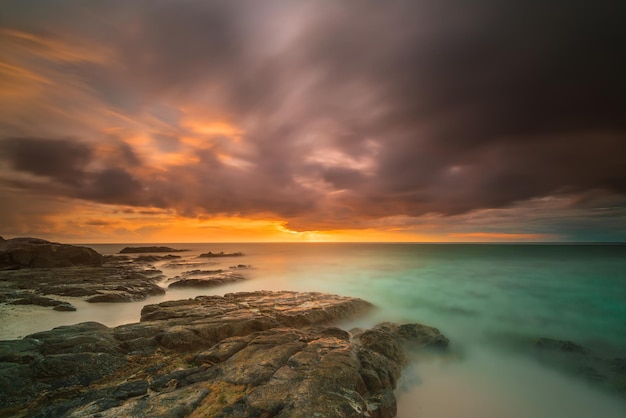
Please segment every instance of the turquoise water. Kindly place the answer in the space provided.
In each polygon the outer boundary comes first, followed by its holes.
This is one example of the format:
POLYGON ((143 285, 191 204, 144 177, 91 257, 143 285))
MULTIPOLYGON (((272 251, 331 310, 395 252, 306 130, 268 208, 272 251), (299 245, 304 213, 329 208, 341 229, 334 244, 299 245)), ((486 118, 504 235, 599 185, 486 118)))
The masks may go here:
MULTIPOLYGON (((212 269, 240 263, 250 264, 255 268, 245 271, 249 281, 209 291, 214 294, 247 290, 285 290, 320 291, 360 297, 373 302, 378 308, 372 315, 344 326, 368 326, 380 321, 419 322, 437 327, 452 340, 451 355, 421 360, 409 366, 399 393, 399 417, 626 417, 626 402, 614 395, 533 360, 525 351, 536 338, 545 337, 572 340, 608 357, 626 357, 626 246, 580 245, 350 244, 168 244, 177 248, 190 248, 192 252, 180 254, 192 261, 200 251, 244 251, 246 257, 220 260, 212 269)), ((93 306, 85 303, 74 313, 55 313, 35 325, 42 328, 82 320, 99 320, 111 326, 136 321, 143 303, 93 306), (59 323, 51 323, 49 317, 59 318, 59 323)), ((181 289, 144 302, 156 303, 162 300, 192 297, 207 290, 181 289)), ((92 245, 101 253, 114 253, 126 245, 92 245)), ((15 316, 14 326, 22 332, 32 331, 33 321, 20 327, 20 316, 15 316)), ((165 274, 171 277, 189 268, 163 268, 165 274)))

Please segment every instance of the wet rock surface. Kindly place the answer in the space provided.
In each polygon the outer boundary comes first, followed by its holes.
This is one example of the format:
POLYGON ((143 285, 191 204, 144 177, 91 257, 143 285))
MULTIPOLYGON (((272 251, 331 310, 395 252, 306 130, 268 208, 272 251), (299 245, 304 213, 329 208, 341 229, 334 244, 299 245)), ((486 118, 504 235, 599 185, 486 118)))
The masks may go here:
POLYGON ((109 258, 107 262, 99 266, 75 266, 60 268, 47 268, 8 270, 0 271, 0 302, 15 304, 28 304, 46 306, 52 306, 57 310, 68 309, 61 307, 63 302, 57 301, 51 302, 53 296, 73 297, 86 298, 91 302, 121 302, 143 300, 148 296, 162 294, 166 291, 157 284, 163 277, 160 271, 153 268, 135 264, 126 260, 120 260, 109 258))
POLYGON ((220 269, 218 270, 196 270, 188 271, 178 276, 174 277, 173 282, 167 287, 213 287, 245 280, 245 277, 239 273, 232 271, 227 271, 220 269))
POLYGON ((98 266, 102 264, 103 260, 102 256, 92 249, 85 247, 50 242, 42 239, 34 238, 15 238, 0 241, 0 269, 45 268, 76 266, 98 266))
POLYGON ((212 266, 219 264, 218 262, 212 261, 204 261, 197 259, 191 260, 187 259, 187 260, 178 261, 174 261, 163 264, 163 267, 167 268, 184 269, 212 266))
POLYGON ((143 307, 141 322, 110 328, 94 323, 77 324, 31 335, 21 340, 0 342, 0 415, 35 417, 57 416, 74 417, 118 417, 122 416, 181 417, 393 417, 396 413, 396 404, 393 392, 405 359, 404 350, 408 348, 445 347, 448 341, 436 329, 417 324, 382 324, 370 330, 345 331, 331 326, 333 322, 364 313, 373 306, 360 299, 316 293, 277 292, 247 292, 167 302, 143 307))
POLYGON ((61 311, 76 311, 76 308, 68 302, 61 301, 50 298, 40 296, 35 294, 27 293, 14 293, 13 296, 17 297, 8 302, 9 305, 34 305, 46 307, 53 307, 54 310, 61 311))

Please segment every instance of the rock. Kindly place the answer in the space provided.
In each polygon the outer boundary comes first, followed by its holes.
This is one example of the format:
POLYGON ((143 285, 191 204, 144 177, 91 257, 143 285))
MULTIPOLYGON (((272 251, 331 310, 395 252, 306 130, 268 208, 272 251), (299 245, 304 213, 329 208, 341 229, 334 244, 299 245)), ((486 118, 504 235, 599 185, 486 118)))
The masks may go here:
POLYGON ((57 304, 54 308, 53 306, 53 310, 58 311, 65 312, 74 311, 78 310, 74 306, 68 303, 62 303, 58 305, 57 304))
POLYGON ((40 296, 33 294, 31 294, 24 297, 8 302, 8 304, 15 305, 35 305, 47 307, 53 307, 53 310, 58 311, 76 311, 75 307, 69 303, 45 297, 40 296))
POLYGON ((173 252, 179 252, 190 251, 186 249, 174 249, 169 247, 161 246, 146 246, 144 247, 125 247, 118 253, 122 254, 137 253, 152 253, 173 252))
POLYGON ((53 299, 32 294, 28 296, 9 302, 9 304, 14 305, 35 305, 47 307, 52 307, 64 304, 66 302, 63 302, 53 299))
MULTIPOLYGON (((64 302, 54 301, 46 296, 53 295, 75 297, 92 297, 92 302, 115 301, 133 301, 142 300, 151 295, 159 295, 166 291, 156 283, 162 278, 160 270, 150 269, 122 261, 117 260, 108 262, 101 266, 82 266, 60 267, 48 269, 25 269, 0 271, 0 279, 3 285, 1 298, 15 304, 49 304, 45 306, 57 306, 64 302)), ((70 310, 60 306, 60 310, 70 310)))
POLYGON ((105 263, 118 262, 131 262, 132 258, 128 256, 122 255, 103 255, 103 262, 105 263))
POLYGON ((417 324, 398 325, 386 323, 354 335, 328 324, 368 311, 373 305, 359 299, 316 293, 276 292, 247 292, 167 302, 144 307, 140 323, 125 325, 112 329, 96 323, 86 323, 63 327, 31 335, 21 341, 0 341, 0 416, 95 416, 103 418, 125 416, 181 417, 191 416, 224 417, 365 417, 390 418, 396 416, 395 386, 404 363, 403 346, 424 347, 442 347, 448 342, 436 329, 417 324))
POLYGON ((228 321, 232 323, 253 320, 271 320, 283 326, 295 327, 328 323, 344 318, 352 317, 365 312, 373 307, 370 303, 360 299, 331 295, 315 292, 304 293, 285 291, 279 292, 260 291, 250 292, 228 293, 223 296, 199 296, 193 299, 165 302, 155 305, 145 305, 141 312, 141 322, 160 320, 183 320, 189 325, 199 324, 203 326, 212 325, 220 326, 228 321))
POLYGON ((30 335, 21 340, 11 341, 0 341, 0 391, 0 416, 11 415, 21 416, 10 411, 21 408, 24 402, 31 402, 39 397, 45 391, 64 393, 66 389, 77 385, 86 386, 111 374, 128 363, 123 351, 113 336, 113 331, 104 325, 91 322, 56 328, 52 330, 30 335))
POLYGON ((102 264, 102 256, 92 249, 84 247, 55 243, 35 238, 13 238, 15 239, 5 240, 0 242, 0 268, 42 268, 76 266, 98 266, 102 264))
POLYGON ((221 252, 217 253, 209 252, 208 253, 204 253, 198 256, 198 257, 209 258, 232 257, 244 256, 244 253, 240 252, 227 253, 221 252))
POLYGON ((170 254, 162 256, 152 255, 143 255, 139 256, 134 259, 135 262, 144 262, 148 263, 153 262, 167 260, 180 259, 181 257, 182 256, 171 255, 173 254, 170 254))
POLYGON ((229 268, 234 270, 243 269, 251 269, 252 267, 252 266, 248 264, 249 265, 243 264, 237 264, 239 265, 230 266, 229 268))
POLYGON ((178 277, 187 278, 193 276, 209 276, 215 274, 222 273, 225 271, 221 269, 211 270, 201 270, 197 269, 195 270, 187 271, 183 273, 178 277))
POLYGON ((42 357, 39 349, 41 342, 37 340, 27 338, 20 340, 16 340, 0 341, 0 363, 5 363, 28 364, 37 358, 42 357))
POLYGON ((610 361, 612 370, 616 373, 625 377, 626 379, 626 358, 616 358, 610 361))
POLYGON ((534 349, 532 353, 536 359, 546 366, 553 367, 571 375, 582 379, 601 388, 626 395, 626 359, 605 358, 592 350, 570 341, 547 338, 540 338, 534 342, 534 349))
POLYGON ((95 303, 112 303, 129 302, 133 301, 130 295, 125 293, 104 293, 106 294, 101 294, 88 298, 86 302, 95 303))
POLYGON ((563 352, 585 354, 585 349, 581 346, 573 342, 548 338, 540 338, 535 342, 535 346, 542 349, 557 350, 563 352))
POLYGON ((139 380, 125 383, 120 385, 114 389, 112 394, 114 398, 121 399, 126 399, 146 394, 150 385, 147 380, 139 380))
POLYGON ((163 265, 163 267, 170 268, 192 268, 204 266, 215 265, 219 262, 211 261, 204 261, 198 262, 197 258, 192 261, 176 261, 167 263, 163 265))
POLYGON ((181 276, 177 276, 174 282, 167 287, 213 287, 245 280, 245 277, 238 273, 230 271, 216 270, 207 270, 205 271, 199 270, 187 272, 181 276))
POLYGON ((37 341, 39 345, 39 350, 43 355, 76 353, 85 352, 117 354, 123 352, 114 336, 113 330, 101 324, 94 322, 85 322, 80 324, 58 327, 51 330, 28 335, 25 339, 31 339, 37 341))

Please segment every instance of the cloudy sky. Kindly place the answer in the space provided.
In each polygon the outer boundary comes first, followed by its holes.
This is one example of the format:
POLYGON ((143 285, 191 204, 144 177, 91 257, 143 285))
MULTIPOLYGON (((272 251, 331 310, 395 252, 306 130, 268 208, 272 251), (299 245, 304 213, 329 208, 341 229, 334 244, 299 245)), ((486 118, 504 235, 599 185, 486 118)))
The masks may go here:
POLYGON ((415 0, 409 1, 337 0, 126 0, 0 0, 0 236, 34 236, 70 242, 300 241, 626 241, 626 3, 622 0, 415 0))

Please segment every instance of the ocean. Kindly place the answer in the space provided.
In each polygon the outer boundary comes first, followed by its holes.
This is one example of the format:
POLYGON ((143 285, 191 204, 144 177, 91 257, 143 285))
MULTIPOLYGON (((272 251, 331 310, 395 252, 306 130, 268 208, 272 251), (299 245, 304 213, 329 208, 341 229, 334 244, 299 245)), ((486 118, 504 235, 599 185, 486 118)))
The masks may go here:
MULTIPOLYGON (((122 304, 93 304, 71 300, 78 312, 56 312, 42 307, 1 306, 0 339, 11 339, 56 326, 91 320, 111 326, 138 321, 142 305, 201 295, 256 290, 288 290, 328 292, 363 298, 375 304, 377 309, 366 317, 339 325, 348 329, 355 326, 370 326, 383 321, 418 322, 439 328, 451 341, 450 352, 444 355, 427 354, 414 359, 406 369, 398 389, 399 417, 533 418, 584 417, 623 418, 626 414, 626 399, 563 369, 537 360, 532 354, 534 341, 542 337, 574 341, 604 358, 626 358, 626 245, 488 244, 375 244, 319 243, 285 244, 271 243, 229 244, 158 244, 192 250, 180 254, 184 260, 207 262, 195 258, 200 252, 245 252, 244 257, 216 259, 213 265, 198 268, 223 268, 235 264, 249 264, 253 267, 243 272, 250 280, 213 289, 177 289, 141 302, 122 304)), ((114 254, 129 244, 88 245, 103 254, 114 254)), ((165 261, 156 264, 169 278, 193 267, 164 267, 165 261)))

